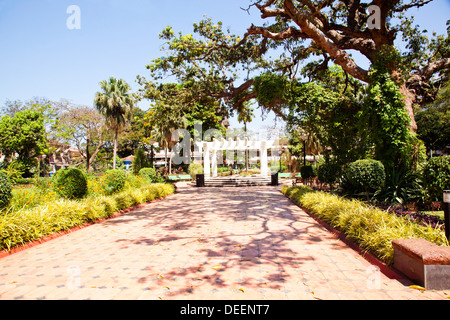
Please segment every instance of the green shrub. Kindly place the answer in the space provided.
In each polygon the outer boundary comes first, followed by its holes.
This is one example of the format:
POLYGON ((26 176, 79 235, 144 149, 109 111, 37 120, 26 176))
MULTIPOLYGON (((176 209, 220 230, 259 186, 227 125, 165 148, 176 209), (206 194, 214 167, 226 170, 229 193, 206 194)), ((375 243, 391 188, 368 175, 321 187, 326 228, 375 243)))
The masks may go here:
POLYGON ((150 182, 156 182, 157 176, 156 170, 153 168, 142 168, 139 172, 139 176, 149 181, 150 182))
POLYGON ((122 191, 124 188, 126 180, 126 174, 123 170, 117 169, 111 169, 113 170, 108 170, 103 176, 101 179, 101 184, 105 194, 109 195, 122 191))
POLYGON ((447 240, 443 231, 429 226, 423 226, 411 220, 391 214, 383 210, 371 207, 367 205, 363 202, 355 199, 347 199, 324 192, 316 192, 309 188, 304 186, 296 187, 285 187, 282 188, 282 193, 306 209, 311 213, 322 219, 334 227, 342 231, 349 238, 359 244, 361 248, 370 252, 386 263, 391 264, 393 261, 393 253, 392 240, 396 239, 417 238, 422 238, 439 245, 449 245, 447 240))
POLYGON ((17 160, 14 160, 5 167, 7 168, 2 169, 2 173, 3 171, 8 177, 12 185, 19 184, 19 180, 23 180, 23 174, 25 173, 26 169, 25 165, 21 162, 17 160))
POLYGON ((12 186, 10 180, 5 172, 0 172, 0 209, 2 209, 8 206, 11 200, 12 196, 12 186))
POLYGON ((202 174, 203 172, 203 166, 201 164, 197 163, 193 163, 189 165, 189 167, 188 171, 191 176, 195 182, 196 179, 196 175, 198 174, 202 174))
POLYGON ((319 166, 318 171, 318 178, 321 183, 326 183, 330 185, 330 186, 335 183, 338 179, 340 174, 341 168, 338 164, 330 163, 324 163, 319 166))
POLYGON ((307 166, 303 166, 300 168, 301 176, 305 179, 313 178, 317 176, 317 171, 316 167, 309 165, 305 165, 307 166))
POLYGON ((57 174, 53 177, 53 181, 52 186, 55 192, 60 196, 67 199, 79 199, 84 197, 87 193, 87 181, 82 170, 75 168, 66 168, 58 171, 57 170, 57 174))
POLYGON ((450 156, 443 156, 431 158, 426 162, 423 168, 423 174, 422 178, 423 182, 423 186, 427 193, 428 197, 430 201, 442 201, 443 193, 444 190, 450 190, 450 156))
POLYGON ((368 197, 370 192, 373 192, 381 188, 384 184, 386 177, 384 166, 380 161, 369 159, 362 160, 358 160, 349 164, 344 170, 343 180, 341 186, 344 190, 355 195, 363 193, 368 197))
POLYGON ((306 166, 302 166, 300 169, 301 176, 306 182, 310 181, 311 178, 313 178, 317 177, 317 169, 315 166, 307 165, 306 166))

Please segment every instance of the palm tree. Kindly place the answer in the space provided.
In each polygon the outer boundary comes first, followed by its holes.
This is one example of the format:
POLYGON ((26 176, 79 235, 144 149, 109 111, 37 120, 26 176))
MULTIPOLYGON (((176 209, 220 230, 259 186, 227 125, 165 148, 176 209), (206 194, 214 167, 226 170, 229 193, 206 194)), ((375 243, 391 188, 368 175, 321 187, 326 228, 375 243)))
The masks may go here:
POLYGON ((94 103, 99 112, 105 117, 106 123, 109 128, 114 131, 114 145, 113 168, 116 169, 117 144, 119 130, 122 129, 131 110, 134 105, 135 101, 133 94, 127 92, 132 88, 122 79, 118 80, 111 76, 108 82, 104 80, 100 82, 101 91, 96 93, 94 103))
MULTIPOLYGON (((181 129, 187 127, 186 119, 183 113, 179 108, 167 105, 163 103, 159 103, 152 108, 152 114, 150 122, 151 122, 154 131, 154 136, 160 147, 163 147, 165 150, 165 167, 167 167, 167 151, 173 148, 178 142, 177 138, 172 136, 173 132, 177 129, 181 129)), ((171 173, 171 167, 172 153, 169 162, 169 173, 171 173)))

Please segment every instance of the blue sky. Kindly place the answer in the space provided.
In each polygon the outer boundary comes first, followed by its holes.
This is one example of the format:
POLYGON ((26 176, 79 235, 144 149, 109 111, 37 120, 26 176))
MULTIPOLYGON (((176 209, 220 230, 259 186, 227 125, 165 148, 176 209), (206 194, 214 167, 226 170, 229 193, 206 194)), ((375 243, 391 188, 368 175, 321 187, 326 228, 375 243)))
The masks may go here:
MULTIPOLYGON (((7 100, 26 100, 36 96, 57 100, 64 98, 78 104, 92 105, 95 92, 99 90, 99 82, 112 76, 125 79, 135 91, 139 88, 135 81, 137 75, 148 76, 148 71, 144 68, 151 60, 165 54, 159 50, 163 43, 157 36, 167 24, 184 33, 192 33, 192 24, 202 19, 204 15, 211 17, 213 21, 222 21, 225 27, 230 27, 232 33, 243 34, 250 24, 262 24, 258 14, 255 10, 249 15, 239 8, 248 6, 249 1, 243 0, 168 0, 164 1, 146 0, 0 0, 0 106, 7 100), (70 5, 78 5, 81 11, 81 30, 69 30, 66 25, 66 21, 69 16, 66 11, 70 5)), ((450 18, 450 0, 437 0, 418 10, 412 10, 416 23, 432 32, 445 33, 445 21, 450 18)), ((263 124, 258 117, 251 127, 256 129, 273 121, 271 116, 263 124)), ((139 105, 145 108, 145 104, 139 105)))

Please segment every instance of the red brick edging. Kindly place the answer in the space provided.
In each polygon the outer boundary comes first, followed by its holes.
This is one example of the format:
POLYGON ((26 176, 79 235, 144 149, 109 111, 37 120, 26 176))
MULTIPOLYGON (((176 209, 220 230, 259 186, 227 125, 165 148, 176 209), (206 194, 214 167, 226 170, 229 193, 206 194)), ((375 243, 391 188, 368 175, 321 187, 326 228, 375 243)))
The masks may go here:
POLYGON ((95 221, 72 227, 66 230, 54 233, 40 238, 29 242, 18 247, 15 247, 10 250, 5 249, 0 251, 0 259, 33 247, 49 241, 82 229, 95 224, 117 217, 125 214, 136 209, 140 208, 152 203, 160 201, 174 194, 175 192, 171 194, 145 203, 139 204, 119 211, 114 213, 110 217, 101 218, 95 221))

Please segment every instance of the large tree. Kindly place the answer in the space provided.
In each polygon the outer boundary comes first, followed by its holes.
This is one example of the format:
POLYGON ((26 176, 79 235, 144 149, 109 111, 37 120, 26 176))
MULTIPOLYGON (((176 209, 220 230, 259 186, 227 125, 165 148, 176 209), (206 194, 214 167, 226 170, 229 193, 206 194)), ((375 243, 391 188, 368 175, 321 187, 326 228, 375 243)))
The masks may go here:
MULTIPOLYGON (((430 41, 423 32, 406 17, 408 10, 424 6, 432 0, 374 0, 369 3, 356 0, 325 1, 313 0, 260 0, 249 3, 248 11, 256 10, 269 22, 262 26, 251 25, 243 36, 239 37, 223 30, 221 23, 214 24, 209 18, 194 25, 194 32, 200 36, 197 40, 191 35, 176 35, 169 26, 159 36, 167 41, 168 55, 154 60, 148 67, 153 78, 158 80, 168 76, 174 76, 180 83, 171 86, 150 82, 140 78, 149 98, 182 101, 184 106, 199 99, 219 101, 230 108, 222 112, 232 112, 247 100, 258 98, 259 93, 254 78, 262 71, 286 75, 291 80, 302 76, 313 80, 318 72, 327 68, 329 64, 334 63, 342 67, 347 76, 369 84, 375 82, 370 71, 381 67, 393 80, 404 97, 404 107, 410 119, 409 127, 414 131, 416 127, 413 106, 434 98, 442 77, 436 77, 450 67, 450 36, 435 36, 430 41), (359 65, 351 55, 352 50, 359 52, 369 61, 370 69, 359 65), (395 47, 395 40, 402 37, 406 49, 400 53, 395 47), (268 58, 267 52, 280 52, 277 58, 268 58), (369 12, 369 6, 376 6, 380 11, 369 12)), ((272 101, 267 101, 261 107, 270 109, 280 116, 285 116, 284 100, 278 97, 272 101)))
POLYGON ((45 153, 45 149, 48 147, 44 123, 44 117, 39 111, 27 110, 15 112, 13 117, 6 115, 1 118, 0 123, 0 149, 5 157, 5 164, 17 159, 23 165, 26 175, 30 176, 30 171, 37 163, 38 157, 45 153))
POLYGON ((129 92, 131 88, 123 79, 117 79, 111 76, 108 82, 104 80, 100 82, 101 91, 96 93, 94 103, 100 113, 105 117, 106 123, 110 129, 114 132, 114 142, 113 169, 116 169, 117 145, 119 129, 120 131, 124 126, 132 108, 135 102, 135 98, 133 94, 129 92))
POLYGON ((92 164, 105 142, 105 122, 104 118, 95 108, 87 106, 79 106, 68 103, 61 104, 62 112, 58 115, 57 127, 63 140, 67 142, 75 144, 79 151, 82 157, 86 162, 86 170, 89 171, 92 164))

